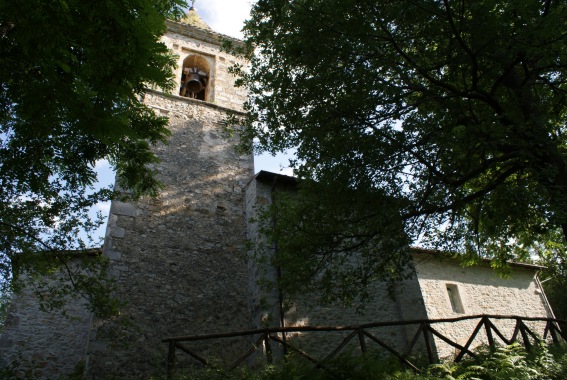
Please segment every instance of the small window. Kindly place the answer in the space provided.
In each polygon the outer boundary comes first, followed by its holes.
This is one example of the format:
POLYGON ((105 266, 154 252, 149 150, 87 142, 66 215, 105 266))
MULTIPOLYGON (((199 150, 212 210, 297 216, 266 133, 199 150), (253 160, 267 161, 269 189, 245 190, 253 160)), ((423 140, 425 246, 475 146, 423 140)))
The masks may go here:
POLYGON ((186 57, 183 62, 179 95, 181 96, 208 101, 210 69, 209 64, 205 58, 197 54, 193 54, 186 57))
POLYGON ((457 285, 453 284, 446 284, 446 287, 448 295, 452 309, 453 312, 458 313, 464 313, 464 309, 463 306, 457 285))

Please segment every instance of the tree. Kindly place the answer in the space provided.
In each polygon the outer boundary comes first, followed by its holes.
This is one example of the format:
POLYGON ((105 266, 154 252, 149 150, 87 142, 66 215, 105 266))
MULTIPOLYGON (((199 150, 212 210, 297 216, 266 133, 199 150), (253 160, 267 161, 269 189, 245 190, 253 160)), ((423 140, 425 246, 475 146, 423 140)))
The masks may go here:
MULTIPOLYGON (((273 153, 294 147, 298 152, 293 164, 305 193, 314 189, 321 195, 316 208, 305 207, 272 231, 281 257, 291 257, 305 264, 303 282, 324 278, 327 269, 343 265, 348 254, 342 247, 355 242, 375 258, 357 267, 371 277, 383 276, 395 269, 395 263, 407 259, 407 252, 379 241, 394 236, 389 219, 399 226, 397 238, 414 244, 459 253, 473 262, 481 257, 494 258, 494 266, 505 267, 506 260, 527 258, 541 237, 558 230, 558 242, 565 254, 567 227, 567 5, 564 1, 476 0, 348 1, 325 0, 258 0, 244 29, 251 63, 248 71, 240 70, 241 82, 250 92, 244 139, 257 138, 257 149, 273 153), (317 225, 316 214, 325 209, 329 215, 336 210, 332 228, 305 228, 307 222, 317 225), (298 253, 296 242, 308 237, 310 247, 298 253), (337 194, 343 194, 342 203, 336 208, 337 194), (364 203, 356 198, 363 193, 364 203)), ((278 211, 294 210, 296 205, 287 205, 278 211)), ((293 268, 303 265, 296 261, 293 268)))
MULTIPOLYGON (((546 296, 550 303, 556 318, 562 320, 567 321, 567 300, 565 296, 567 289, 567 258, 565 254, 565 245, 557 242, 559 239, 551 237, 549 239, 541 243, 537 250, 537 255, 540 259, 540 263, 547 267, 541 282, 545 291, 546 296)), ((567 324, 563 323, 560 327, 565 331, 567 324)))
MULTIPOLYGON (((111 189, 95 189, 96 175, 93 168, 97 160, 109 159, 116 171, 122 187, 134 197, 144 194, 155 194, 159 185, 149 164, 157 161, 149 146, 164 141, 168 137, 167 120, 158 116, 142 102, 144 90, 147 86, 171 87, 175 59, 159 40, 165 29, 165 19, 181 16, 185 0, 86 1, 82 0, 30 1, 6 0, 0 3, 0 189, 0 293, 5 294, 14 283, 11 278, 18 273, 38 279, 49 273, 55 274, 62 268, 75 289, 91 301, 91 306, 101 305, 100 300, 105 298, 107 282, 98 276, 104 269, 85 268, 73 270, 68 263, 70 250, 83 250, 92 242, 79 239, 79 231, 93 231, 101 222, 88 217, 88 209, 98 202, 111 199, 117 194, 111 189)), ((51 293, 61 293, 61 297, 52 297, 53 305, 68 293, 65 286, 50 289, 51 293)))

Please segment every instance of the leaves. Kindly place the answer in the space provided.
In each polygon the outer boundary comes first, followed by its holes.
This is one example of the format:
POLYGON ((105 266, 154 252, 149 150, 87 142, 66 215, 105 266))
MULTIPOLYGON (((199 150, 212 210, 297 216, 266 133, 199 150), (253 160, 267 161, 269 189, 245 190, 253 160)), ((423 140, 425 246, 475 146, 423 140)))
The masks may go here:
POLYGON ((497 259, 497 266, 511 259, 524 259, 547 233, 560 229, 567 236, 567 91, 566 6, 565 2, 481 1, 376 1, 258 0, 245 29, 247 45, 255 48, 249 72, 241 72, 241 82, 251 94, 246 106, 249 113, 242 139, 257 138, 256 150, 274 152, 296 148, 295 174, 300 178, 323 183, 329 188, 363 194, 380 193, 384 200, 394 199, 407 237, 412 244, 497 259))
POLYGON ((477 348, 478 357, 458 363, 445 363, 430 365, 427 369, 428 378, 439 378, 455 380, 501 380, 510 379, 525 380, 548 379, 561 379, 564 369, 561 362, 565 354, 559 350, 558 354, 554 356, 544 342, 532 348, 532 351, 528 352, 518 344, 507 346, 499 346, 493 352, 485 347, 477 348))
MULTIPOLYGON (((64 265, 57 253, 84 249, 97 242, 80 237, 82 232, 91 233, 103 222, 89 217, 89 209, 98 202, 111 199, 116 194, 110 189, 95 190, 96 177, 94 166, 98 160, 109 159, 121 180, 121 186, 135 197, 145 194, 154 194, 161 187, 149 165, 157 161, 150 145, 165 142, 169 134, 166 119, 157 115, 142 102, 145 86, 171 87, 175 59, 159 39, 165 31, 165 18, 179 16, 185 3, 181 0, 135 0, 124 2, 111 0, 91 1, 70 0, 46 1, 34 0, 25 2, 8 0, 0 4, 0 185, 0 276, 4 279, 2 293, 12 277, 13 265, 23 257, 37 258, 37 267, 25 266, 30 276, 51 267, 41 258, 48 257, 58 265, 64 265)), ((102 299, 103 273, 87 267, 64 271, 76 288, 89 300, 102 299)))
POLYGON ((393 281, 403 279, 413 274, 408 267, 411 261, 401 219, 396 215, 397 209, 396 202, 377 192, 364 194, 347 190, 332 188, 321 182, 304 182, 300 194, 293 195, 283 192, 273 193, 273 205, 260 217, 265 233, 277 247, 273 257, 265 257, 265 246, 256 247, 258 258, 271 259, 271 264, 281 269, 282 275, 279 280, 279 289, 290 299, 309 291, 315 291, 323 303, 337 302, 349 304, 372 297, 372 284, 378 280, 393 281))
POLYGON ((563 379, 565 374, 565 349, 560 349, 552 354, 550 349, 543 345, 534 347, 531 353, 526 353, 522 347, 515 345, 504 347, 499 347, 493 353, 483 348, 476 350, 479 355, 478 359, 454 363, 445 362, 424 367, 420 373, 407 369, 403 369, 399 361, 374 353, 369 353, 359 356, 340 356, 325 362, 325 367, 316 367, 299 356, 290 355, 279 366, 269 365, 259 371, 238 370, 226 371, 211 369, 194 371, 190 374, 178 376, 179 380, 216 379, 216 378, 249 380, 256 379, 274 380, 281 379, 332 379, 336 378, 372 380, 376 379, 393 380, 432 380, 436 379, 455 380, 524 380, 563 379))

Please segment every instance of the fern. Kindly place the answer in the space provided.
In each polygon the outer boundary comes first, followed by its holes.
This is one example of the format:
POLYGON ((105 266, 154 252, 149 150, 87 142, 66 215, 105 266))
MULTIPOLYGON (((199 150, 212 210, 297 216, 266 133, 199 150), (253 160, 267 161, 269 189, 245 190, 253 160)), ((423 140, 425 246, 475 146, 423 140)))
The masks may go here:
POLYGON ((487 346, 476 350, 477 358, 465 360, 459 363, 441 363, 427 366, 418 373, 402 368, 397 361, 378 355, 367 354, 358 357, 342 356, 325 363, 326 369, 317 368, 300 357, 292 356, 278 365, 269 365, 258 371, 254 371, 243 369, 232 371, 217 369, 208 369, 177 377, 176 380, 212 380, 216 379, 249 380, 325 380, 329 379, 356 380, 490 380, 567 380, 567 347, 563 346, 549 348, 542 343, 533 346, 529 353, 521 345, 515 344, 504 347, 498 347, 492 352, 487 346))

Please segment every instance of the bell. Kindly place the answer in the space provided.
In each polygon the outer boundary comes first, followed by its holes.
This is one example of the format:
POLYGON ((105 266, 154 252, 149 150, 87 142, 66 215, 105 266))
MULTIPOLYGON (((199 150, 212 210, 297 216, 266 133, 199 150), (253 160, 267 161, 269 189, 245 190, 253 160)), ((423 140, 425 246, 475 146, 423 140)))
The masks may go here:
POLYGON ((188 76, 186 80, 186 88, 187 92, 194 93, 198 93, 203 89, 203 85, 201 81, 201 79, 198 73, 194 72, 193 72, 188 75, 188 76))

